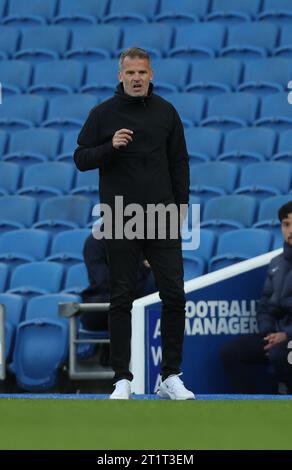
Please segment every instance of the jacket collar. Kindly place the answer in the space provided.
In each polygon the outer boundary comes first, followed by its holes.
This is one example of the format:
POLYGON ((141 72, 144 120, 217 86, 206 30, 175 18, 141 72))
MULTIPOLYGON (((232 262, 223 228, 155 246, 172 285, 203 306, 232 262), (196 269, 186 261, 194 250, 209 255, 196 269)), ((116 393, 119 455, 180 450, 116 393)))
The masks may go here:
POLYGON ((292 246, 285 242, 284 243, 283 251, 284 257, 286 260, 291 262, 292 260, 292 246))

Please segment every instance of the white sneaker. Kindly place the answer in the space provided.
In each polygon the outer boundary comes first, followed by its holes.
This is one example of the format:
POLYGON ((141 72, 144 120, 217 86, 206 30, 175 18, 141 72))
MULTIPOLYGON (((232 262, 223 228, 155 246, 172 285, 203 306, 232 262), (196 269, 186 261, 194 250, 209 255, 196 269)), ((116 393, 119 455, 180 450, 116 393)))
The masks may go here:
POLYGON ((158 389, 158 395, 162 398, 170 399, 175 400, 190 400, 195 399, 194 393, 186 389, 182 381, 178 375, 171 375, 161 383, 158 389))
POLYGON ((131 388, 130 381, 126 379, 122 379, 117 381, 114 385, 115 385, 115 389, 109 398, 111 399, 126 400, 130 398, 131 392, 131 388))

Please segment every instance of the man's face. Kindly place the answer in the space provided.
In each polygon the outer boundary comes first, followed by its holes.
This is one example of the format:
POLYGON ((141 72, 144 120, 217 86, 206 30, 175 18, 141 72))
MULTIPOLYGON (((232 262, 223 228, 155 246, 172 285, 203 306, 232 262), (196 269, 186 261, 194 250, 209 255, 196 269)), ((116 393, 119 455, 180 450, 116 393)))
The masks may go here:
POLYGON ((289 213, 287 217, 283 219, 281 223, 281 227, 283 235, 284 238, 287 243, 292 246, 292 213, 289 213))
POLYGON ((137 57, 131 58, 127 56, 123 61, 121 69, 119 72, 119 79, 123 84, 125 93, 131 96, 146 96, 148 92, 149 84, 150 80, 152 80, 153 74, 148 60, 137 57))

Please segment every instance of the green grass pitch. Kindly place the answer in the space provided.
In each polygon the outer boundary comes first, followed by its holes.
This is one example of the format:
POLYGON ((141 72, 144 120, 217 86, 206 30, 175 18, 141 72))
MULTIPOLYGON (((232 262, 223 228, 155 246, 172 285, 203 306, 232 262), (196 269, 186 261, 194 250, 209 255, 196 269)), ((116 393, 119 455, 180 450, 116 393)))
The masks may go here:
POLYGON ((66 450, 99 449, 161 449, 181 450, 224 449, 292 449, 291 427, 292 423, 292 401, 259 400, 193 401, 184 402, 135 400, 125 401, 93 400, 58 400, 0 399, 1 428, 0 433, 0 449, 62 449, 66 450))

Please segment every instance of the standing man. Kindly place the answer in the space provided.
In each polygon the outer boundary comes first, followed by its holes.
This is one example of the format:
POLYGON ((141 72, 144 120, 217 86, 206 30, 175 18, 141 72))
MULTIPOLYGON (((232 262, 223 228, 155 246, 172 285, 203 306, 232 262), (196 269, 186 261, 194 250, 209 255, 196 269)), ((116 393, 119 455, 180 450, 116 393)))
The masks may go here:
MULTIPOLYGON (((114 96, 94 108, 90 113, 78 137, 78 147, 73 155, 77 168, 82 171, 100 168, 100 200, 113 210, 113 220, 120 216, 115 206, 116 196, 122 197, 124 205, 139 204, 144 210, 144 222, 150 204, 166 206, 172 204, 179 208, 181 204, 188 204, 189 192, 189 175, 188 158, 182 124, 177 112, 171 104, 153 93, 153 86, 151 82, 153 75, 149 55, 145 50, 134 47, 126 50, 121 54, 119 65, 119 84, 114 96)), ((109 322, 111 346, 111 364, 115 374, 115 389, 110 399, 129 399, 131 392, 131 381, 133 377, 129 369, 131 336, 131 311, 134 298, 138 267, 141 254, 148 260, 154 275, 162 303, 161 327, 162 353, 161 383, 158 392, 161 397, 182 400, 195 398, 193 393, 186 389, 179 377, 182 355, 185 320, 185 300, 183 278, 183 266, 180 233, 175 239, 170 234, 170 227, 168 222, 165 239, 158 237, 156 229, 154 238, 147 237, 147 222, 142 237, 106 237, 110 271, 110 301, 109 322)), ((112 222, 115 230, 120 224, 112 222)), ((121 225, 125 226, 126 216, 121 225)))

